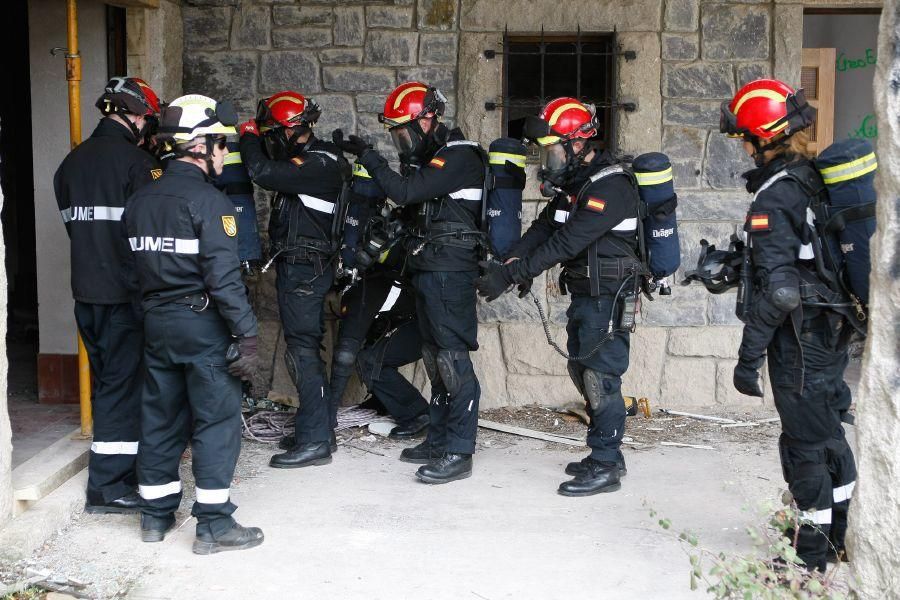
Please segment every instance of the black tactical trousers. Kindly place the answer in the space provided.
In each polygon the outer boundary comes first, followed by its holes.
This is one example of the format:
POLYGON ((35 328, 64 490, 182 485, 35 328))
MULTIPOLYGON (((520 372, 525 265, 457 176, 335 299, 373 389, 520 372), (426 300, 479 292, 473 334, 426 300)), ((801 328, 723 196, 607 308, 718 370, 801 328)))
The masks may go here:
POLYGON ((137 483, 135 475, 135 461, 138 450, 140 415, 140 398, 143 370, 142 362, 143 335, 141 322, 131 304, 98 305, 75 302, 75 318, 89 358, 92 378, 92 405, 94 434, 89 457, 87 499, 90 504, 104 504, 133 492, 137 483))
POLYGON ((169 303, 146 312, 144 319, 146 377, 142 398, 141 445, 138 460, 139 491, 143 501, 142 513, 165 519, 178 508, 183 493, 178 469, 182 455, 189 441, 192 449, 192 467, 196 485, 196 499, 191 513, 197 518, 197 534, 207 532, 217 536, 231 528, 234 522, 231 515, 237 507, 230 501, 229 491, 241 445, 241 382, 227 373, 225 355, 232 338, 226 324, 213 306, 197 313, 187 306, 169 303))
MULTIPOLYGON (((611 462, 624 462, 620 447, 625 428, 626 414, 621 388, 621 378, 627 370, 629 364, 630 336, 629 332, 616 332, 592 357, 576 361, 569 361, 568 367, 570 374, 586 401, 586 409, 590 417, 587 442, 591 450, 591 457, 598 461, 611 462)), ((614 299, 614 295, 602 295, 598 297, 584 296, 574 296, 567 311, 567 353, 572 356, 586 355, 591 352, 602 339, 606 338, 614 299)), ((617 311, 612 317, 618 318, 617 311)))
POLYGON ((799 342, 790 320, 779 328, 768 348, 768 366, 775 404, 781 418, 782 430, 779 447, 784 477, 801 513, 801 525, 798 537, 798 555, 809 567, 824 570, 826 553, 831 542, 838 550, 843 549, 849 503, 856 482, 856 468, 852 451, 845 438, 840 416, 849 407, 849 390, 842 378, 848 361, 847 336, 840 334, 823 316, 804 322, 799 342))
POLYGON ((363 347, 356 359, 361 379, 368 389, 385 407, 393 418, 400 424, 405 424, 428 412, 428 403, 419 391, 398 371, 399 367, 415 362, 421 358, 421 336, 415 318, 386 333, 374 342, 363 347))
POLYGON ((423 358, 432 386, 428 440, 435 446, 451 453, 474 454, 479 402, 481 391, 469 353, 478 349, 475 279, 478 275, 477 271, 460 272, 419 272, 413 275, 412 281, 416 294, 416 309, 422 341, 423 358))
POLYGON ((329 387, 324 364, 320 354, 320 348, 325 334, 324 319, 324 309, 325 297, 332 284, 334 271, 326 267, 323 273, 316 275, 317 268, 311 263, 294 263, 278 262, 276 284, 281 321, 286 345, 285 362, 298 391, 299 405, 296 415, 296 439, 298 443, 330 442, 332 432, 329 387))

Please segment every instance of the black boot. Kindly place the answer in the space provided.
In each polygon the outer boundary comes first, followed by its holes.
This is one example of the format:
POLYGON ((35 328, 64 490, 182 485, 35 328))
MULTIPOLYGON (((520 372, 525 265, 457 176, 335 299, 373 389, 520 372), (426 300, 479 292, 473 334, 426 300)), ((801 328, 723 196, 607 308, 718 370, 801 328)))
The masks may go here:
POLYGON ((263 543, 264 535, 260 528, 254 527, 244 527, 235 523, 231 529, 219 536, 215 537, 211 533, 198 534, 192 549, 195 554, 207 555, 225 551, 250 549, 263 543))
POLYGON ((95 514, 127 514, 139 512, 141 499, 136 492, 131 492, 122 497, 102 504, 94 504, 87 502, 84 508, 86 513, 95 514))
POLYGON ((592 459, 585 459, 586 472, 570 481, 564 482, 558 487, 558 493, 567 496, 585 496, 615 491, 621 488, 617 465, 613 462, 599 462, 592 459))
MULTIPOLYGON (((296 446, 296 437, 292 435, 290 436, 286 436, 281 439, 278 444, 278 448, 285 451, 290 450, 296 446)), ((338 449, 336 434, 333 430, 330 443, 330 450, 333 455, 338 449)))
POLYGON ((425 433, 430 422, 430 418, 427 414, 423 414, 405 423, 399 424, 390 431, 389 438, 396 440, 403 440, 418 437, 425 433))
POLYGON ((417 478, 426 483, 433 484, 441 484, 467 478, 472 474, 472 454, 461 454, 445 453, 441 458, 419 468, 416 474, 417 478))
MULTIPOLYGON (((565 473, 573 477, 581 475, 585 473, 587 469, 585 465, 586 461, 591 460, 589 456, 580 461, 568 463, 565 469, 565 473)), ((619 477, 621 478, 627 475, 627 469, 624 460, 619 460, 617 463, 619 477)))
POLYGON ((299 444, 290 450, 282 454, 275 455, 270 459, 269 466, 275 468, 298 468, 315 465, 324 465, 330 463, 332 459, 330 449, 330 442, 314 442, 312 443, 299 444))
POLYGON ((174 527, 175 521, 174 514, 167 517, 156 517, 145 514, 141 514, 141 537, 143 542, 160 542, 164 540, 166 533, 174 527))
POLYGON ((402 450, 399 460, 409 463, 418 464, 427 464, 443 456, 444 450, 435 446, 427 439, 415 446, 402 450))

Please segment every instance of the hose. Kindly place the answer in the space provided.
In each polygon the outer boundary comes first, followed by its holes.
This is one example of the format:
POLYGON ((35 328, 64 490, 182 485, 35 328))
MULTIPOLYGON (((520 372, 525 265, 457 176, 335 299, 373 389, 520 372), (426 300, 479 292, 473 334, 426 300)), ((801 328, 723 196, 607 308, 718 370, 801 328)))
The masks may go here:
MULTIPOLYGON (((242 434, 244 438, 263 443, 278 443, 283 437, 293 435, 295 427, 295 413, 286 411, 259 411, 248 416, 242 415, 243 427, 242 434)), ((343 430, 367 425, 379 417, 377 411, 370 409, 364 409, 355 406, 338 409, 337 418, 338 424, 334 431, 343 430)))

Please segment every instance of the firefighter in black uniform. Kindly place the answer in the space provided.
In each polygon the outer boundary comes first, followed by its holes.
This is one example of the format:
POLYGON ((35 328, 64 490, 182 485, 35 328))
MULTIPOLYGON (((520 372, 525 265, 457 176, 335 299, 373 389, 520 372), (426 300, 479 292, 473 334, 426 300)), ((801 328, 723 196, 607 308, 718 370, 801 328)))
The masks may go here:
POLYGON ((638 191, 631 175, 590 139, 598 135, 594 111, 575 99, 563 97, 546 104, 539 117, 530 117, 526 123, 526 137, 541 146, 542 192, 556 194, 522 238, 510 251, 506 264, 486 264, 487 273, 478 281, 479 293, 491 301, 516 283, 525 294, 535 276, 561 262, 563 266, 562 284, 572 294, 567 326, 570 376, 587 403, 590 422, 587 440, 592 453, 580 462, 569 463, 564 471, 575 478, 558 486, 560 495, 583 496, 618 490, 626 466, 620 449, 626 416, 620 381, 629 364, 630 335, 627 320, 633 317, 635 294, 644 271, 638 253, 638 191))
POLYGON ((139 500, 136 491, 135 462, 138 446, 143 345, 131 254, 121 220, 128 196, 161 173, 154 158, 140 147, 154 129, 159 113, 159 100, 153 90, 139 78, 117 78, 111 79, 96 104, 104 116, 91 136, 68 155, 56 172, 54 184, 58 205, 71 242, 71 279, 77 324, 89 358, 93 383, 92 404, 94 431, 89 460, 86 510, 91 513, 136 512, 139 500))
POLYGON ((854 456, 844 436, 841 415, 850 407, 849 391, 843 379, 854 315, 846 310, 846 296, 835 302, 825 273, 817 268, 817 244, 807 219, 812 190, 822 190, 821 178, 807 159, 807 135, 803 130, 814 121, 814 111, 800 94, 778 80, 761 79, 747 84, 722 106, 721 132, 743 139, 745 151, 754 158, 757 168, 745 173, 748 191, 754 195, 745 227, 749 239, 742 297, 751 299, 738 308, 745 325, 733 382, 738 392, 762 398, 759 371, 768 356, 769 377, 782 426, 779 448, 785 479, 801 513, 796 552, 809 569, 824 570, 828 553, 843 553, 848 507, 856 479, 854 456))
POLYGON ((480 238, 479 221, 481 216, 485 169, 483 150, 474 142, 466 140, 458 129, 449 130, 438 121, 446 101, 438 90, 418 82, 406 82, 388 95, 383 113, 379 118, 389 129, 406 175, 395 173, 385 159, 359 138, 352 136, 346 142, 341 131, 334 131, 334 139, 343 150, 359 156, 359 161, 394 203, 400 206, 416 205, 416 218, 407 247, 409 251, 408 265, 416 295, 416 310, 420 325, 423 360, 432 386, 429 434, 421 445, 403 450, 401 460, 425 464, 415 474, 426 483, 445 483, 470 476, 475 445, 480 389, 469 353, 478 349, 475 280, 477 275, 480 238))
POLYGON ((320 349, 324 336, 324 317, 325 297, 332 286, 334 277, 333 262, 339 249, 341 212, 339 204, 343 186, 344 169, 350 170, 336 146, 315 137, 311 130, 321 113, 314 100, 286 90, 260 102, 258 113, 259 126, 267 129, 268 155, 255 119, 240 126, 240 154, 254 183, 275 193, 269 232, 272 258, 277 264, 277 296, 286 345, 285 359, 288 371, 298 391, 299 403, 295 423, 295 445, 286 452, 271 457, 270 466, 276 468, 296 468, 329 463, 336 448, 336 441, 331 423, 329 387, 320 349))
POLYGON ((124 217, 141 290, 144 315, 146 379, 142 397, 141 449, 138 458, 139 488, 142 499, 142 540, 149 542, 161 541, 174 523, 174 513, 183 497, 178 467, 186 444, 190 441, 197 497, 191 513, 198 519, 193 551, 199 555, 254 547, 264 540, 259 528, 239 526, 231 516, 236 507, 230 500, 230 486, 240 449, 241 431, 241 378, 250 379, 256 367, 257 325, 241 277, 237 241, 237 223, 232 202, 213 185, 212 178, 221 173, 226 151, 226 135, 235 133, 236 115, 230 106, 199 95, 187 95, 172 102, 163 113, 159 135, 169 159, 163 177, 134 194, 124 217))

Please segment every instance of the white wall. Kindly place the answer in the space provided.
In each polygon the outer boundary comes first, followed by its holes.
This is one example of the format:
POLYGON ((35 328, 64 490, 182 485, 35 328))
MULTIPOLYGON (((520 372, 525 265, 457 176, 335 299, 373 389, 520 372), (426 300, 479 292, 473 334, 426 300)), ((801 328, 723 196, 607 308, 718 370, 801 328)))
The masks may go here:
MULTIPOLYGON (((69 120, 64 56, 50 56, 51 47, 66 47, 66 19, 65 2, 58 0, 28 0, 31 74, 37 263, 40 341, 40 352, 46 354, 74 354, 77 350, 70 281, 69 242, 57 208, 53 191, 53 174, 69 150, 69 120)), ((82 57, 82 138, 88 137, 99 120, 99 113, 93 105, 107 79, 105 4, 96 0, 79 0, 78 5, 80 53, 82 57)))

